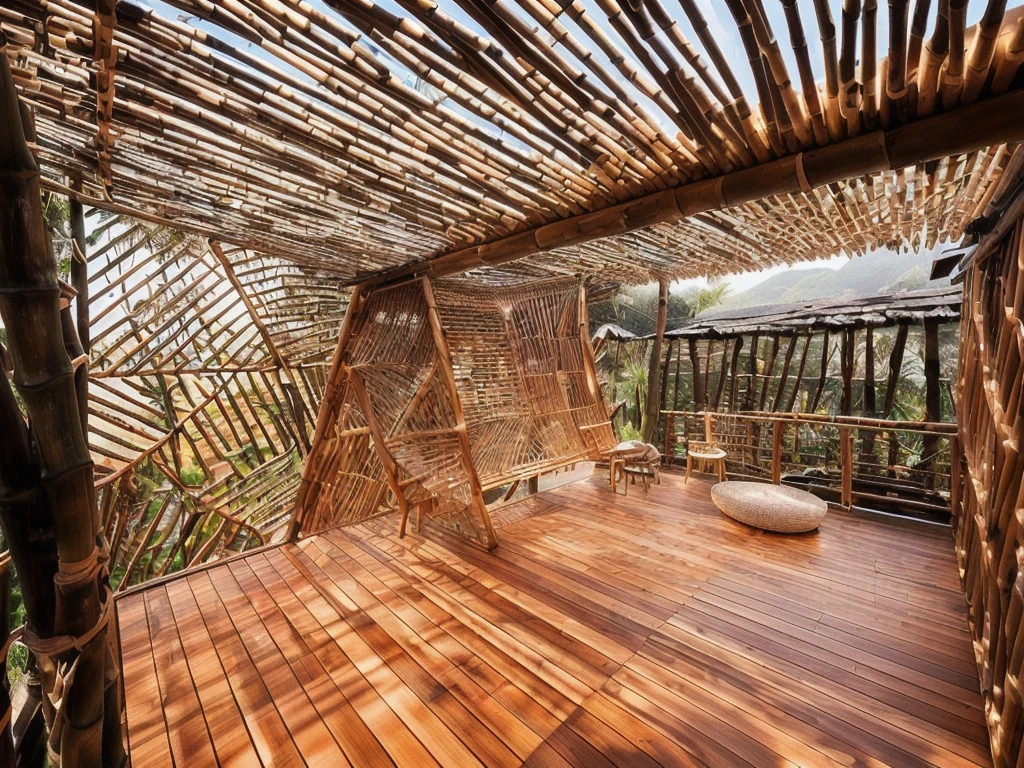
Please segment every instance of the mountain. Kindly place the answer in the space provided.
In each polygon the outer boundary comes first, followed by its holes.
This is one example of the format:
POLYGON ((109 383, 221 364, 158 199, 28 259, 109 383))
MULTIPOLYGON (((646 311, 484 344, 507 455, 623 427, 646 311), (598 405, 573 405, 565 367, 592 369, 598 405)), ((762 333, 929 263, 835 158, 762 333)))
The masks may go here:
POLYGON ((841 300, 892 292, 949 285, 949 278, 928 281, 932 261, 950 246, 945 245, 915 253, 900 253, 889 250, 877 250, 860 257, 854 257, 837 270, 822 268, 782 272, 743 292, 725 296, 721 303, 710 310, 712 312, 830 298, 841 300))

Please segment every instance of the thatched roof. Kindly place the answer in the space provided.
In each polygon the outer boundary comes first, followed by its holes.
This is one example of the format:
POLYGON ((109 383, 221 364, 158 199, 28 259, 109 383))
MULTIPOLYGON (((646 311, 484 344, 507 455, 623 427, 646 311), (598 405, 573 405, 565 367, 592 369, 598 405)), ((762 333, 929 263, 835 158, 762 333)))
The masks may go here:
POLYGON ((956 322, 961 316, 962 292, 960 286, 945 287, 843 300, 832 299, 739 309, 705 314, 674 330, 666 331, 665 338, 717 338, 755 333, 779 333, 844 328, 882 327, 904 323, 919 323, 927 319, 936 319, 942 322, 956 322))
POLYGON ((1023 138, 1024 95, 1012 87, 1024 53, 1024 25, 1018 8, 1004 16, 994 3, 977 28, 965 29, 965 4, 951 3, 908 24, 908 2, 890 3, 889 42, 876 40, 876 4, 846 18, 839 34, 826 0, 814 0, 816 19, 785 0, 787 29, 771 29, 761 0, 731 0, 728 4, 749 61, 726 60, 696 2, 684 0, 679 20, 657 0, 619 4, 614 0, 580 0, 568 6, 527 0, 448 5, 400 0, 402 17, 369 0, 330 0, 325 7, 292 0, 168 1, 153 11, 128 1, 11 0, 0 7, 0 22, 21 95, 35 108, 39 158, 51 189, 78 189, 84 201, 324 269, 348 281, 425 269, 442 274, 478 268, 490 282, 584 271, 630 281, 731 272, 888 244, 926 245, 960 235, 1008 158, 1002 142, 1023 138), (760 103, 743 94, 736 73, 750 67, 760 103), (812 63, 804 36, 821 35, 824 61, 812 63), (688 41, 679 21, 686 21, 697 37, 688 41))

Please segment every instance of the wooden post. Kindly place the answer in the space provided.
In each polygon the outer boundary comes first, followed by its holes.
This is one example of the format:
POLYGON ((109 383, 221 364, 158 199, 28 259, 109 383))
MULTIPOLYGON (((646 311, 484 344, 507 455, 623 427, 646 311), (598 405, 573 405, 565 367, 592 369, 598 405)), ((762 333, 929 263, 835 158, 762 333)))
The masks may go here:
POLYGON ((729 399, 727 409, 733 411, 738 410, 737 395, 737 390, 739 358, 741 353, 744 341, 743 336, 737 336, 734 340, 733 352, 730 367, 730 382, 729 399))
POLYGON ((798 335, 794 333, 789 337, 779 382, 770 410, 775 411, 780 410, 779 406, 783 399, 784 392, 786 383, 788 379, 792 360, 796 345, 798 335))
MULTIPOLYGON (((435 345, 448 391, 463 459, 463 466, 468 478, 474 508, 484 526, 485 545, 489 550, 498 545, 493 525, 483 497, 482 487, 473 458, 463 410, 457 387, 450 352, 437 308, 429 278, 425 277, 421 279, 426 302, 429 310, 429 317, 435 345)), ((592 391, 596 393, 596 401, 603 402, 596 384, 596 371, 584 361, 588 371, 588 383, 592 391)), ((585 357, 593 354, 588 335, 585 329, 580 331, 582 339, 585 343, 585 357)))
POLYGON ((772 480, 773 484, 777 485, 781 484, 781 464, 783 441, 785 425, 779 420, 774 420, 773 425, 772 472, 772 480))
POLYGON ((853 395, 852 387, 855 363, 855 346, 856 340, 855 329, 849 328, 843 330, 841 340, 841 360, 842 392, 840 404, 840 414, 845 415, 851 415, 853 395))
MULTIPOLYGON (((873 328, 869 326, 865 331, 865 366, 862 411, 862 415, 871 418, 876 418, 876 400, 873 328)), ((860 453, 862 463, 874 464, 876 458, 874 453, 875 433, 871 430, 866 430, 862 436, 860 453)))
MULTIPOLYGON (((927 317, 924 324, 925 340, 925 355, 924 368, 926 384, 925 411, 925 421, 941 422, 941 403, 939 341, 938 336, 939 325, 936 319, 927 317)), ((923 450, 925 458, 926 481, 927 487, 934 487, 934 473, 930 471, 934 468, 938 442, 933 436, 926 436, 923 441, 923 450)))
POLYGON ((853 447, 852 430, 848 427, 839 427, 841 469, 841 505, 848 509, 852 506, 853 453, 853 447))
POLYGON ((669 290, 669 281, 663 277, 659 281, 659 290, 658 309, 655 336, 649 362, 648 381, 648 394, 645 411, 642 422, 643 441, 648 443, 652 440, 657 425, 661 398, 660 389, 661 379, 660 370, 663 341, 667 320, 667 306, 669 290))
POLYGON ((698 411, 703 410, 706 406, 706 400, 703 389, 703 381, 700 374, 700 365, 698 352, 695 338, 691 337, 688 340, 688 353, 691 364, 692 384, 692 390, 694 401, 694 410, 698 411))
MULTIPOLYGON (((7 542, 19 573, 32 571, 31 561, 57 555, 59 569, 48 588, 54 602, 44 601, 51 615, 42 615, 40 603, 25 603, 29 621, 23 638, 39 664, 44 695, 62 698, 63 728, 53 734, 52 749, 60 754, 61 764, 92 768, 119 764, 124 760, 120 710, 119 663, 113 652, 115 604, 106 577, 108 564, 105 539, 100 529, 92 460, 81 415, 68 334, 61 308, 62 292, 42 216, 39 168, 26 140, 28 113, 22 114, 7 57, 0 54, 0 311, 7 334, 14 381, 30 422, 36 451, 28 487, 49 521, 49 538, 26 542, 15 533, 7 542), (58 668, 75 670, 58 689, 58 668)), ((5 519, 5 533, 26 532, 25 524, 5 519)), ((18 437, 5 428, 2 440, 5 452, 18 437)), ((9 415, 15 424, 25 425, 17 408, 9 415)), ((13 511, 8 504, 0 504, 4 516, 13 511)), ((74 333, 74 346, 81 348, 80 338, 74 333)), ((51 705, 47 725, 53 725, 51 705)))
POLYGON ((830 342, 830 331, 826 329, 823 336, 821 360, 821 365, 815 393, 807 410, 810 414, 816 412, 818 407, 823 390, 826 382, 829 362, 831 357, 830 342))

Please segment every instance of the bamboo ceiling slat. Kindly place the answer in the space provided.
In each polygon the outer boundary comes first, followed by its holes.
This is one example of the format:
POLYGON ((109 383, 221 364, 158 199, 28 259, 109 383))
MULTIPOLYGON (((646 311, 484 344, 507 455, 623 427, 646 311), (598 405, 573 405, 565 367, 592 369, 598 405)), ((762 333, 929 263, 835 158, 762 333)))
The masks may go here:
POLYGON ((727 0, 726 5, 747 61, 728 61, 702 9, 690 0, 671 8, 658 1, 581 0, 564 8, 541 0, 500 0, 443 5, 397 0, 399 15, 369 0, 333 0, 320 7, 301 2, 167 0, 150 9, 125 1, 94 6, 70 0, 12 0, 0 10, 0 24, 21 96, 33 106, 45 183, 109 208, 324 270, 353 282, 453 253, 444 271, 476 269, 476 278, 497 283, 586 272, 626 281, 719 274, 882 246, 923 248, 958 237, 1007 160, 999 146, 895 168, 729 206, 727 197, 695 214, 673 213, 625 235, 614 215, 579 232, 592 241, 561 248, 577 217, 814 149, 930 118, 1010 91, 1024 56, 1024 16, 990 2, 978 26, 967 29, 964 3, 916 4, 911 20, 908 1, 888 4, 888 39, 877 39, 877 2, 845 4, 838 30, 826 0, 816 0, 811 15, 791 1, 783 3, 785 23, 774 30, 761 0, 727 0), (743 92, 738 75, 751 76, 758 104, 743 92), (814 61, 806 38, 821 37, 821 61, 814 61), (538 228, 565 221, 541 243, 538 228), (528 253, 527 262, 502 264, 528 253))

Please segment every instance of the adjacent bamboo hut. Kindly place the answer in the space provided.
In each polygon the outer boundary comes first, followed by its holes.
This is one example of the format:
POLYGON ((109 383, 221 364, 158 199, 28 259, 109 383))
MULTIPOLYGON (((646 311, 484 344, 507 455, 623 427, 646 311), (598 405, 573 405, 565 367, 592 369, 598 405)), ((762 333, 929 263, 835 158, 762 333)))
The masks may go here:
MULTIPOLYGON (((702 7, 692 2, 466 3, 264 0, 158 2, 10 0, 0 7, 0 502, 2 663, 27 648, 26 681, 13 698, 0 683, 0 762, 73 766, 264 764, 513 765, 524 763, 1014 765, 1021 763, 1020 354, 1024 13, 995 0, 970 28, 966 2, 889 3, 888 41, 878 40, 876 4, 844 3, 838 32, 830 4, 784 2, 785 28, 756 0, 725 3, 746 61, 728 60, 702 7), (928 413, 916 428, 930 457, 939 437, 948 443, 948 488, 919 481, 949 501, 960 572, 945 530, 835 510, 816 537, 778 539, 731 527, 709 506, 705 487, 667 481, 642 500, 620 501, 599 477, 539 497, 494 521, 485 493, 509 499, 520 482, 606 452, 614 440, 587 330, 588 285, 658 281, 661 299, 643 431, 653 434, 670 367, 663 364, 668 283, 883 247, 929 247, 980 238, 964 264, 956 427, 942 423, 934 316, 924 316, 928 413), (71 200, 69 263, 58 264, 40 203, 43 192, 71 200), (10 617, 12 575, 25 605, 22 627, 10 617), (806 43, 816 24, 821 61, 806 43)), ((752 340, 743 389, 740 333, 707 340, 706 357, 723 361, 715 381, 693 350, 691 400, 701 408, 745 398, 754 416, 774 421, 771 478, 781 480, 787 420, 804 400, 810 333, 776 328, 766 348, 752 340)), ((853 455, 877 457, 891 427, 869 363, 854 415, 855 333, 874 339, 873 309, 840 328, 841 506, 874 491, 853 485, 853 455)), ((670 365, 684 345, 669 338, 670 365)))
POLYGON ((716 438, 729 453, 728 464, 734 476, 772 478, 786 473, 785 482, 800 483, 834 500, 948 519, 951 500, 951 453, 956 432, 952 388, 956 382, 956 347, 954 337, 960 318, 961 288, 953 286, 843 301, 830 300, 711 313, 663 334, 667 347, 661 368, 663 385, 660 407, 664 418, 662 438, 666 455, 682 462, 689 439, 705 441, 704 413, 714 413, 716 438), (945 340, 945 359, 940 367, 940 334, 945 340), (843 447, 844 436, 850 441, 850 451, 843 447))

